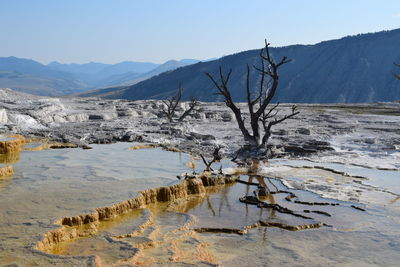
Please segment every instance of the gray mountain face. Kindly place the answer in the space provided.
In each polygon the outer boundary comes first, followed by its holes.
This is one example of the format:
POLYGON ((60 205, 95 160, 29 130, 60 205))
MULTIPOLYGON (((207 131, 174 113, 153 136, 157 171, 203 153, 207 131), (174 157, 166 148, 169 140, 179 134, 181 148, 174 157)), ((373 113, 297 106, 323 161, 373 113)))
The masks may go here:
MULTIPOLYGON (((392 62, 400 62, 400 29, 347 37, 337 40, 326 41, 313 45, 297 45, 270 49, 272 54, 277 61, 285 55, 293 61, 280 69, 280 85, 274 100, 276 102, 329 103, 341 103, 391 101, 400 99, 400 84, 391 73, 397 69, 392 62)), ((215 95, 216 89, 204 73, 209 72, 217 77, 218 69, 221 66, 226 74, 231 67, 233 71, 229 84, 234 101, 245 101, 245 82, 246 64, 259 66, 259 50, 252 50, 224 57, 214 61, 202 62, 161 74, 132 86, 116 88, 107 92, 106 98, 141 99, 163 99, 175 94, 178 84, 181 83, 185 89, 184 98, 188 99, 191 95, 202 101, 220 101, 224 99, 215 95)), ((254 90, 258 89, 259 75, 256 70, 252 69, 251 74, 251 84, 254 90)))

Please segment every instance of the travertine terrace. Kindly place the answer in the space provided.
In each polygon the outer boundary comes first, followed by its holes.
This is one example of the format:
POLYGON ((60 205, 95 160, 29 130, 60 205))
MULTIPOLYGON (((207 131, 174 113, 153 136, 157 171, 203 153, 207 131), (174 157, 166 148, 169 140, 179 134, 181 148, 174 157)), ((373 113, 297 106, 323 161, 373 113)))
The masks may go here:
MULTIPOLYGON (((95 98, 47 98, 21 94, 8 89, 0 89, 0 108, 1 118, 0 131, 28 136, 43 137, 55 141, 85 146, 92 143, 130 142, 135 141, 167 146, 194 154, 211 153, 216 146, 221 146, 225 155, 231 156, 244 144, 233 115, 223 103, 202 103, 197 111, 183 122, 168 123, 161 113, 162 101, 151 101, 104 100, 95 98)), ((326 160, 393 169, 399 169, 400 130, 400 103, 376 103, 372 104, 313 105, 298 104, 300 114, 275 128, 271 139, 272 151, 276 157, 301 157, 321 161, 326 160)), ((290 106, 281 105, 281 114, 287 113, 290 106)), ((241 110, 246 111, 244 104, 241 110)))

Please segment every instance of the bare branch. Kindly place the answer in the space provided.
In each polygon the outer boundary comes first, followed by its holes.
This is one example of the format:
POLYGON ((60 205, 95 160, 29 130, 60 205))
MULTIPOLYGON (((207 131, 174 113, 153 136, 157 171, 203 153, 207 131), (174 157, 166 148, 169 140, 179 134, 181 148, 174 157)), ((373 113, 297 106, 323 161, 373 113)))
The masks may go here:
POLYGON ((271 58, 269 50, 269 44, 265 39, 265 45, 264 49, 260 52, 260 56, 265 60, 266 60, 269 65, 269 71, 261 70, 263 73, 267 74, 273 79, 271 87, 268 90, 266 98, 263 101, 258 110, 255 114, 256 119, 258 120, 258 119, 271 101, 275 94, 278 84, 279 81, 278 68, 284 64, 289 63, 290 61, 287 57, 283 57, 278 66, 272 58, 271 58), (267 55, 265 57, 263 53, 267 55))
MULTIPOLYGON (((271 135, 271 127, 282 122, 288 119, 293 117, 298 114, 300 113, 298 112, 296 112, 296 105, 293 105, 291 114, 286 115, 280 119, 275 118, 272 122, 271 120, 267 125, 267 117, 270 118, 275 117, 277 113, 277 111, 274 115, 266 116, 260 119, 262 121, 262 123, 264 130, 264 135, 262 141, 263 144, 266 144, 268 140, 271 135)), ((279 103, 273 107, 270 111, 270 112, 274 109, 279 105, 279 103)))
POLYGON ((259 67, 254 66, 255 69, 261 73, 266 74, 272 77, 273 77, 273 74, 270 70, 266 71, 265 72, 265 68, 263 69, 257 68, 259 67))
POLYGON ((270 115, 272 112, 273 111, 278 107, 280 103, 279 102, 271 108, 268 112, 269 113, 265 113, 264 111, 263 115, 263 119, 267 119, 271 117, 274 117, 277 113, 279 111, 276 111, 275 115, 270 116, 270 115))
POLYGON ((269 122, 273 125, 280 123, 300 113, 301 112, 294 112, 288 115, 286 115, 282 118, 278 120, 277 119, 273 120, 275 121, 269 122))
POLYGON ((174 101, 172 101, 172 110, 174 110, 175 111, 177 107, 181 100, 182 96, 183 89, 181 85, 182 84, 179 84, 178 91, 176 97, 176 99, 173 98, 174 101))
POLYGON ((244 122, 241 111, 236 105, 233 101, 228 87, 228 83, 230 76, 232 72, 231 68, 226 78, 223 74, 222 68, 220 66, 219 71, 219 72, 221 83, 221 84, 218 83, 211 74, 207 73, 206 74, 214 84, 218 91, 223 95, 225 99, 225 103, 232 111, 233 112, 238 123, 239 128, 244 136, 246 140, 250 140, 252 137, 246 128, 244 122))
POLYGON ((188 109, 180 116, 178 120, 180 121, 184 121, 182 120, 191 113, 195 108, 195 107, 199 105, 199 101, 198 103, 195 98, 191 97, 191 100, 189 104, 189 109, 188 109))
POLYGON ((201 157, 203 162, 206 166, 205 172, 206 171, 214 171, 211 167, 212 164, 216 162, 219 162, 222 158, 219 152, 221 148, 219 146, 215 148, 213 154, 213 159, 209 161, 206 160, 202 154, 200 154, 200 158, 201 157))
POLYGON ((251 116, 253 115, 254 111, 254 105, 252 100, 251 100, 250 83, 250 69, 248 64, 247 66, 246 84, 246 91, 248 107, 250 115, 251 116))
POLYGON ((284 56, 281 61, 277 64, 277 67, 279 67, 284 64, 288 63, 292 61, 291 59, 287 59, 287 58, 288 57, 284 56))
POLYGON ((210 79, 213 83, 216 88, 220 91, 221 91, 220 87, 219 85, 211 74, 207 72, 204 73, 210 78, 210 79))
POLYGON ((259 88, 259 94, 253 102, 254 104, 258 102, 261 98, 264 92, 265 73, 265 66, 264 62, 261 57, 260 62, 261 60, 261 76, 259 88))

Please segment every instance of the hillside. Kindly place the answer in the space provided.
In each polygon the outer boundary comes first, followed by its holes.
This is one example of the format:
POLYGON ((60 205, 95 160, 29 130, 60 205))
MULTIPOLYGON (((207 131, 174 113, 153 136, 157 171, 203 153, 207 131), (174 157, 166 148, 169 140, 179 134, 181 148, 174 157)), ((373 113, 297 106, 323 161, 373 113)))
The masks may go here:
MULTIPOLYGON (((273 56, 278 59, 285 55, 292 59, 291 63, 282 67, 280 88, 273 101, 288 102, 319 103, 340 103, 363 102, 390 101, 400 99, 400 84, 392 75, 392 71, 396 69, 392 62, 400 62, 400 29, 346 37, 336 40, 326 41, 313 45, 296 45, 271 49, 273 56)), ((162 99, 174 94, 179 83, 185 88, 184 98, 188 99, 191 95, 202 101, 210 101, 223 100, 214 94, 216 90, 204 73, 208 72, 216 74, 220 65, 227 72, 229 68, 233 69, 230 85, 232 95, 237 102, 245 100, 244 89, 245 65, 259 65, 259 50, 250 50, 207 62, 201 62, 169 72, 164 73, 131 86, 108 89, 106 98, 141 99, 162 99)), ((254 86, 258 79, 258 74, 253 70, 251 74, 251 81, 254 86)))
POLYGON ((116 75, 109 77, 107 81, 103 82, 104 86, 108 86, 110 87, 86 91, 78 94, 78 96, 87 97, 93 96, 102 97, 107 97, 110 92, 112 95, 116 93, 115 89, 119 90, 123 90, 129 86, 131 86, 159 74, 177 69, 177 68, 189 65, 200 61, 190 60, 184 60, 178 61, 174 60, 170 60, 152 70, 146 73, 125 73, 120 75, 116 75))

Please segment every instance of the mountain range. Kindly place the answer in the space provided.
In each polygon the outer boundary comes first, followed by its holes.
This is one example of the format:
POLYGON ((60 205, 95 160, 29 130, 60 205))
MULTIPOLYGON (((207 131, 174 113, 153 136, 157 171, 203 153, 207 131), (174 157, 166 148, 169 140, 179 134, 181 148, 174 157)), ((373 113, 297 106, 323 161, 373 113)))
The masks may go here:
MULTIPOLYGON (((393 77, 392 72, 397 70, 393 63, 400 62, 400 29, 350 36, 339 39, 321 42, 314 45, 293 45, 284 47, 270 48, 272 56, 277 60, 284 56, 293 60, 280 68, 280 83, 279 88, 273 100, 277 102, 328 103, 343 103, 389 101, 400 99, 400 82, 393 77)), ((218 78, 217 72, 220 66, 226 74, 230 69, 234 69, 228 86, 235 101, 245 101, 245 84, 246 64, 258 66, 260 62, 260 49, 256 49, 226 56, 216 60, 205 62, 200 62, 171 71, 165 72, 130 86, 115 87, 81 94, 83 96, 98 96, 115 99, 119 98, 135 100, 140 99, 164 99, 174 95, 180 83, 184 89, 184 99, 188 99, 192 96, 202 101, 224 101, 220 96, 215 95, 216 89, 205 74, 206 71, 218 78)), ((259 75, 256 70, 252 68, 250 78, 252 89, 257 90, 259 75)))
POLYGON ((160 73, 198 62, 198 60, 192 59, 185 59, 180 61, 172 60, 168 61, 163 64, 159 64, 148 62, 137 62, 127 61, 115 64, 108 64, 91 62, 86 64, 62 64, 58 62, 52 62, 46 65, 40 63, 33 60, 14 57, 0 57, 0 88, 11 88, 15 90, 36 95, 58 96, 61 95, 73 94, 95 88, 128 84, 131 85, 160 73))
MULTIPOLYGON (((217 77, 219 66, 227 73, 231 69, 233 70, 229 85, 234 101, 245 101, 246 65, 255 66, 260 64, 259 48, 234 54, 217 59, 202 62, 194 59, 170 60, 162 64, 126 61, 115 64, 108 64, 92 62, 85 64, 64 64, 53 62, 45 65, 30 59, 11 57, 0 57, 0 87, 7 87, 15 90, 37 95, 59 96, 71 94, 81 96, 92 96, 115 99, 164 99, 174 95, 180 83, 184 88, 184 100, 194 97, 202 101, 223 101, 222 97, 215 94, 216 89, 205 74, 207 71, 217 77)), ((393 77, 392 73, 400 70, 392 63, 400 61, 400 29, 349 36, 340 39, 321 42, 314 45, 296 45, 269 48, 276 61, 285 56, 293 60, 280 68, 280 86, 273 100, 274 102, 329 103, 341 103, 391 101, 400 99, 400 82, 393 77)), ((260 78, 256 70, 251 68, 250 79, 253 90, 257 90, 257 85, 260 78)))

